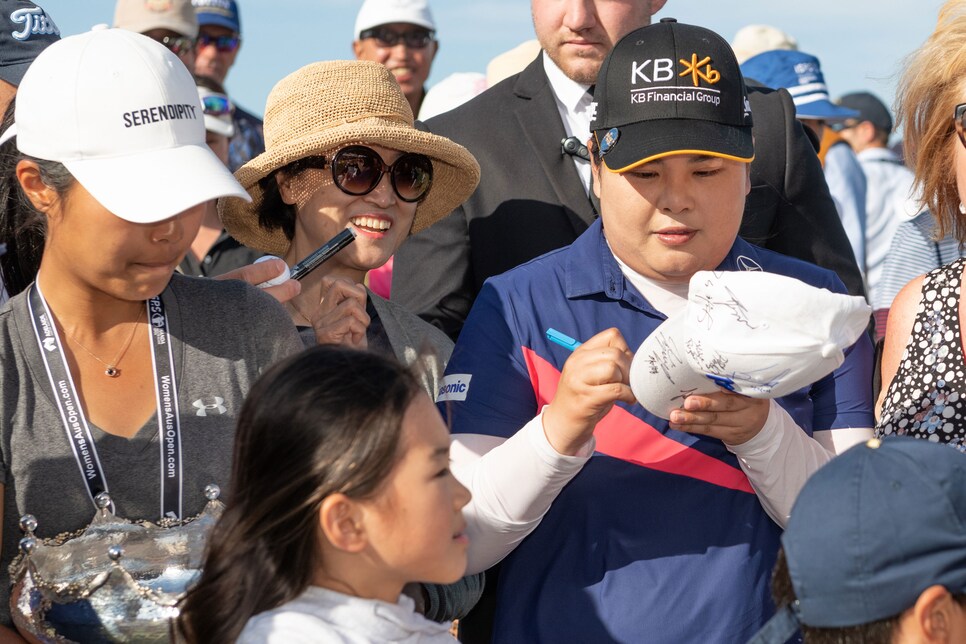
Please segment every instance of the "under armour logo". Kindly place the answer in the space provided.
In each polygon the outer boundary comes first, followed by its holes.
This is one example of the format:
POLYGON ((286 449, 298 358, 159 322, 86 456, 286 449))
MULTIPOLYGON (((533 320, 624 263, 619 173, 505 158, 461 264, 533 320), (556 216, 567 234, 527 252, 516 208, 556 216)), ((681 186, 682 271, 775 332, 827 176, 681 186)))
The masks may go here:
POLYGON ((686 76, 691 74, 694 87, 699 87, 699 78, 710 84, 716 84, 720 79, 722 74, 710 66, 711 58, 707 55, 699 61, 697 53, 693 53, 690 61, 683 59, 678 60, 685 68, 683 72, 679 73, 679 76, 686 76), (701 71, 703 65, 705 70, 701 71))
POLYGON ((214 396, 209 398, 204 398, 193 401, 192 405, 197 409, 196 415, 204 417, 210 415, 221 415, 227 412, 227 408, 223 405, 224 401, 223 397, 214 396), (211 403, 206 402, 206 400, 211 400, 211 403))
POLYGON ((52 351, 56 350, 56 343, 55 338, 49 337, 44 339, 42 343, 45 350, 52 351))

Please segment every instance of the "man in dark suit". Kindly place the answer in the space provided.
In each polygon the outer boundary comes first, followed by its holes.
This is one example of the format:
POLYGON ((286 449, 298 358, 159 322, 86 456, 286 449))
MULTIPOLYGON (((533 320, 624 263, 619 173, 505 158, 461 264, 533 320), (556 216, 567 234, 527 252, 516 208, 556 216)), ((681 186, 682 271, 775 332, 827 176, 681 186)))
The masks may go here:
MULTIPOLYGON (((584 1, 531 0, 535 29, 544 52, 522 72, 500 83, 464 105, 426 122, 429 129, 463 144, 476 156, 482 168, 481 184, 469 200, 437 224, 405 241, 395 257, 392 298, 456 337, 484 280, 551 250, 570 244, 597 216, 590 199, 579 147, 571 143, 572 153, 567 152, 561 142, 570 136, 586 142, 590 132, 570 125, 582 116, 561 99, 560 86, 575 83, 587 89, 595 80, 604 57, 623 35, 650 23, 651 15, 662 8, 667 0, 584 1)), ((795 114, 794 106, 787 92, 759 88, 750 93, 757 156, 751 167, 752 191, 748 197, 740 234, 747 240, 770 249, 809 261, 836 272, 853 294, 862 294, 862 279, 829 192, 818 159, 795 114)))

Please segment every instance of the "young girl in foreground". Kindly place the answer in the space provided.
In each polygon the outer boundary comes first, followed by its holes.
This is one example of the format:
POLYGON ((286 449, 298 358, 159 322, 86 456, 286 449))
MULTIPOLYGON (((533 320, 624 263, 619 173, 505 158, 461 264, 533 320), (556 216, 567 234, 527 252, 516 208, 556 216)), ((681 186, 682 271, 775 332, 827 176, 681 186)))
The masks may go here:
POLYGON ((180 625, 189 641, 201 642, 384 642, 452 642, 448 624, 435 623, 413 612, 413 601, 400 593, 406 582, 453 583, 465 573, 467 540, 461 510, 470 500, 470 492, 456 481, 449 469, 449 432, 435 407, 407 368, 375 354, 322 345, 275 365, 255 384, 242 410, 237 431, 230 503, 211 535, 202 578, 185 600, 180 625))

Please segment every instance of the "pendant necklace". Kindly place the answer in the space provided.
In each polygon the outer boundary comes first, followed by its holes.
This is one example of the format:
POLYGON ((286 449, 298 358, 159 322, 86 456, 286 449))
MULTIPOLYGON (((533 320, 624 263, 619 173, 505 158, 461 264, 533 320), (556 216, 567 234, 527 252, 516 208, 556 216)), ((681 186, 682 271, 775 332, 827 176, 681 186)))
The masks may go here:
POLYGON ((106 362, 99 357, 81 343, 68 331, 64 329, 71 340, 91 356, 101 363, 106 366, 104 374, 111 378, 117 378, 121 372, 117 366, 126 353, 132 342, 136 333, 140 320, 146 307, 142 306, 139 309, 139 314, 134 324, 132 332, 127 341, 112 362, 106 362))

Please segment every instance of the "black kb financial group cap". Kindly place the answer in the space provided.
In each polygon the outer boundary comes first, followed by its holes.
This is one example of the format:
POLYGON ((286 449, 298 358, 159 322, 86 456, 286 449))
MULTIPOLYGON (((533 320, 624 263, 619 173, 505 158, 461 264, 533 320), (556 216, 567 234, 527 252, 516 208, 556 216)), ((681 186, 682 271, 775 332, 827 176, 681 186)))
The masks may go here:
POLYGON ((754 158, 751 110, 740 69, 730 45, 719 35, 705 28, 679 23, 674 18, 664 18, 658 23, 633 31, 622 38, 602 64, 595 90, 596 109, 591 126, 605 166, 612 172, 622 172, 664 156, 683 153, 704 154, 746 162, 754 158))

